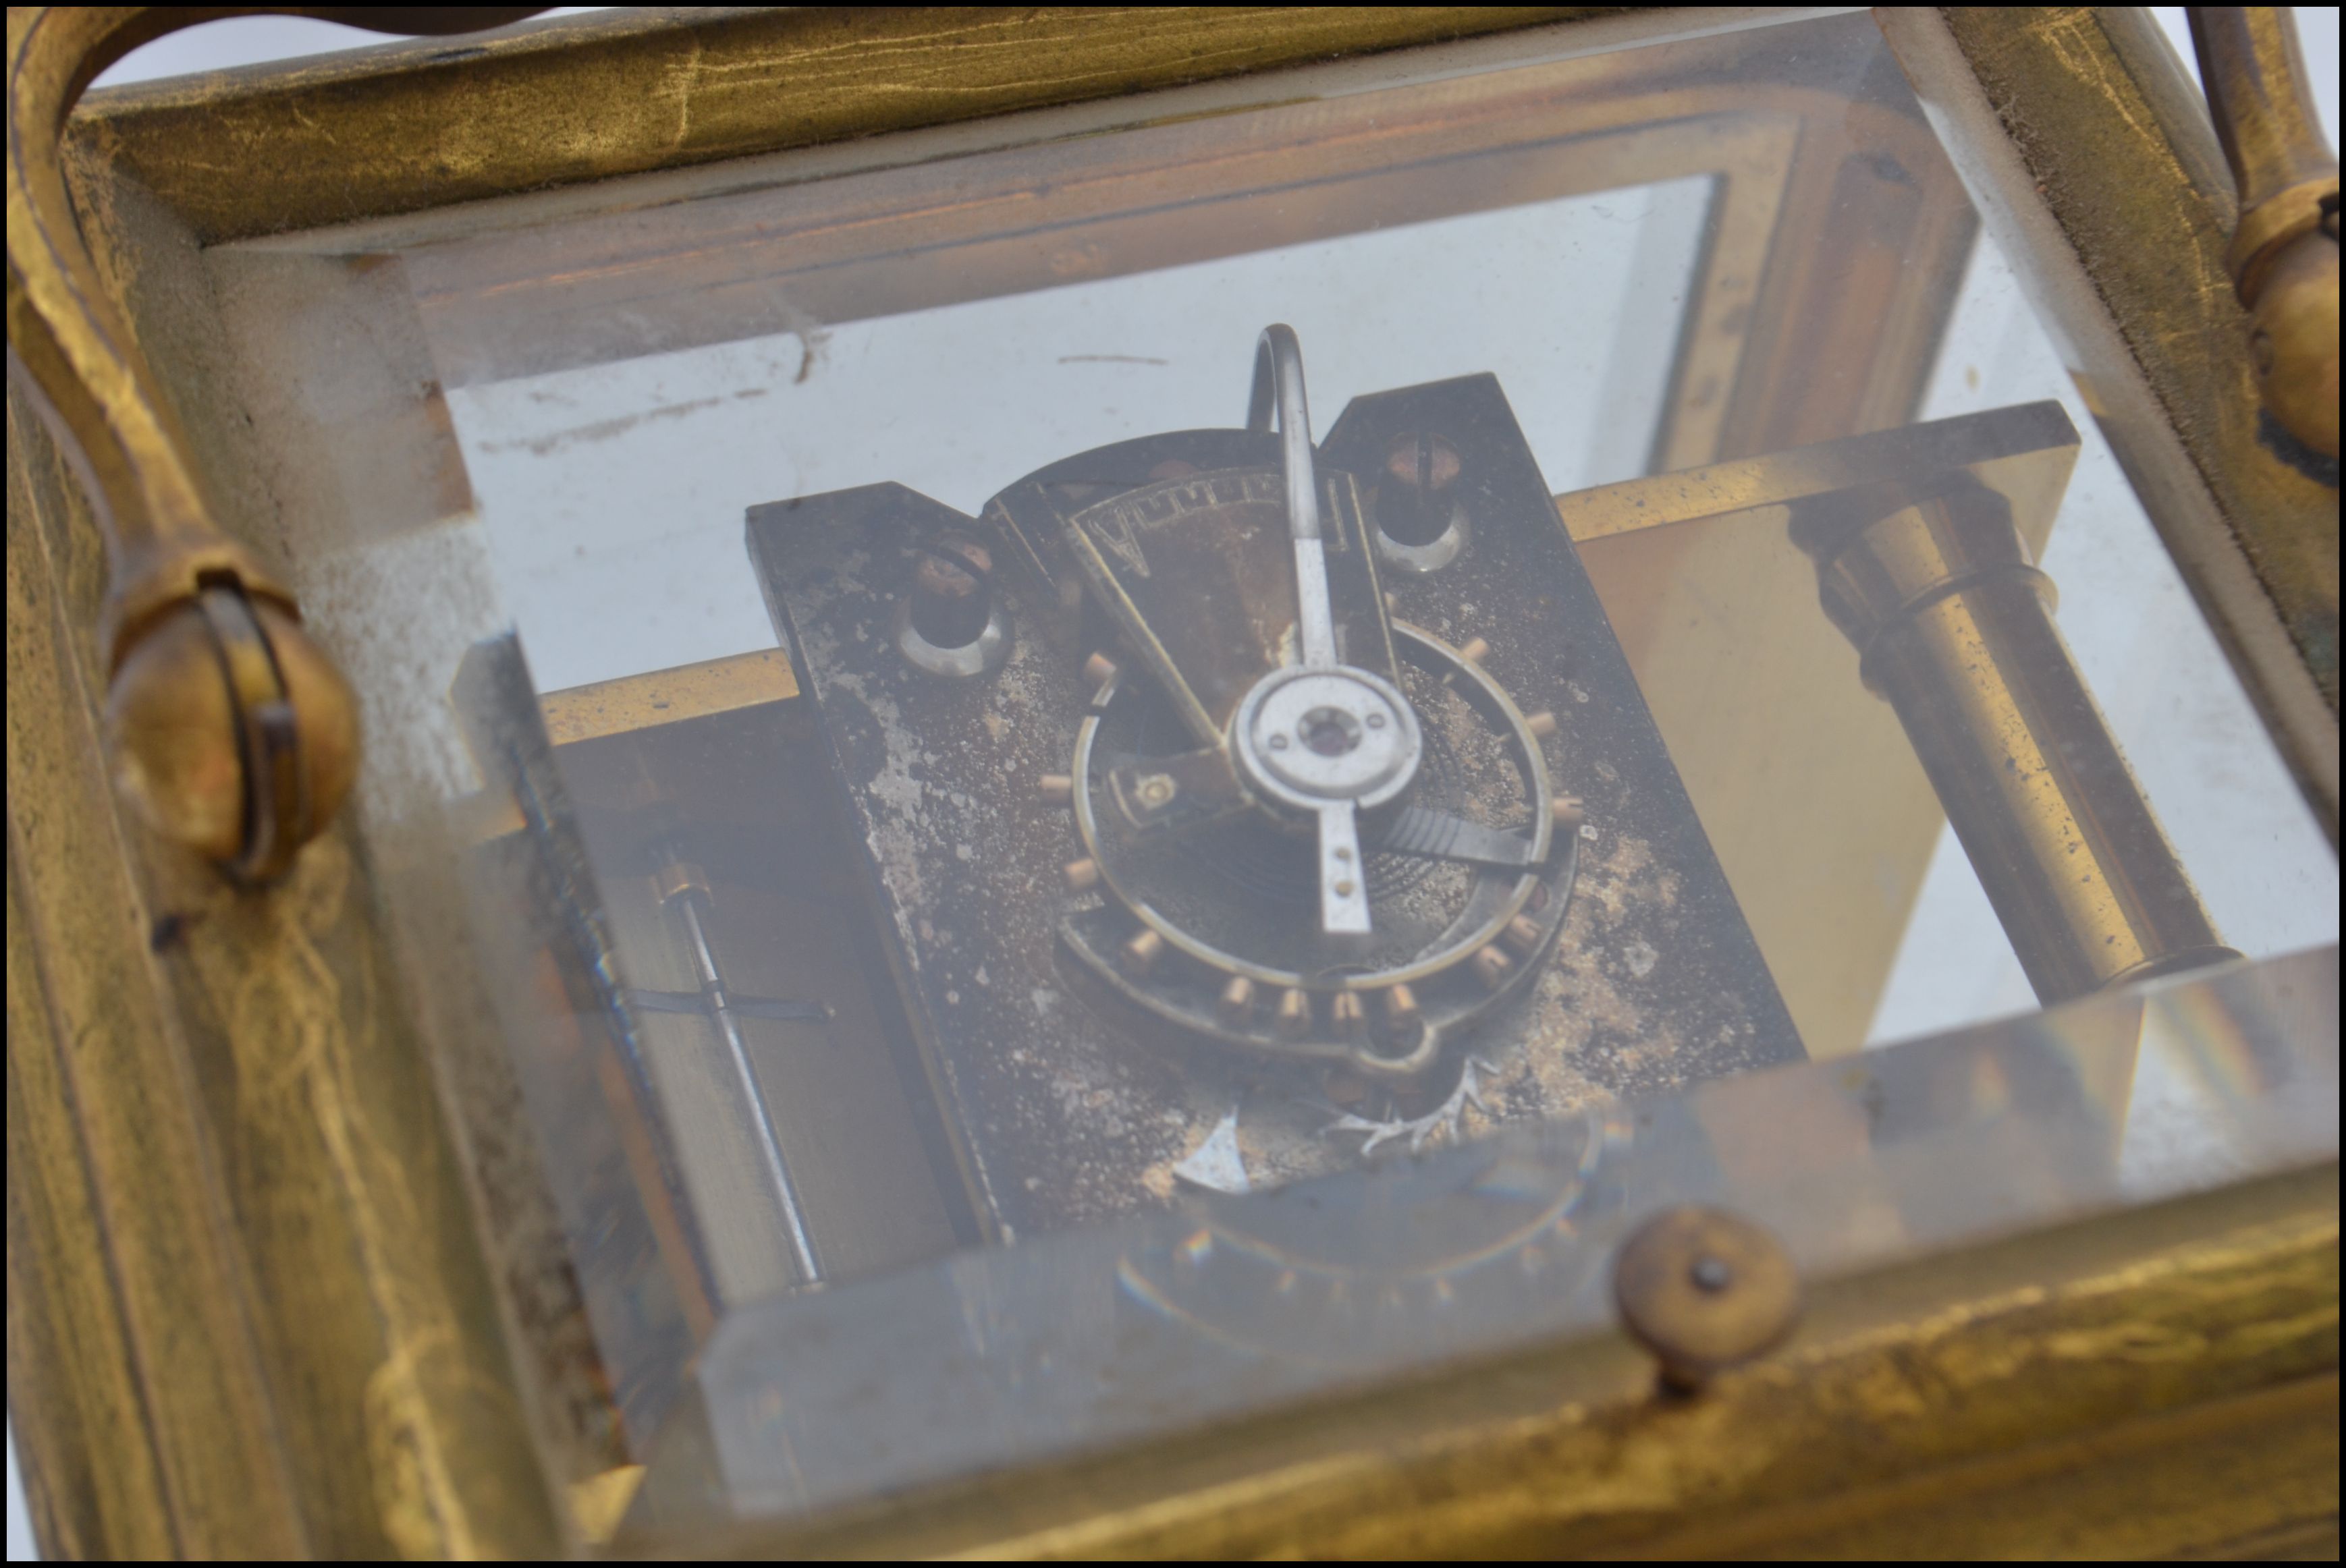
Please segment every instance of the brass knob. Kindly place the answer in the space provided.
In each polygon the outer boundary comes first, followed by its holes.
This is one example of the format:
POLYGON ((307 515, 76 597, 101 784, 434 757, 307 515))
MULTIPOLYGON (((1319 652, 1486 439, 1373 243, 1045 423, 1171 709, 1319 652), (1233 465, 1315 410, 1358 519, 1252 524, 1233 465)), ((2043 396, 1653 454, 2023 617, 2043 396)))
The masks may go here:
POLYGON ((2314 108, 2311 84, 2289 7, 2189 7, 2189 21, 2211 116, 2237 187, 2240 212, 2226 260, 2241 302, 2252 315, 2250 353, 2266 413, 2298 443, 2334 463, 2338 454, 2339 170, 2314 108))
POLYGON ((105 715, 117 787, 157 832, 212 860, 246 883, 265 883, 283 875, 300 847, 332 817, 354 780, 358 752, 353 698, 340 675, 287 611, 232 586, 209 586, 171 609, 132 642, 114 675, 105 715))
MULTIPOLYGON (((31 6, 11 8, 8 36, 7 314, 10 384, 23 390, 82 482, 105 546, 110 584, 100 638, 113 667, 106 718, 117 780, 138 809, 163 835, 220 861, 232 875, 257 883, 280 876, 301 844, 323 827, 349 789, 357 759, 355 716, 349 688, 299 626, 289 599, 215 522, 108 284, 90 256, 66 178, 62 136, 74 103, 102 70, 138 45, 223 14, 199 8, 31 6)), ((533 8, 461 7, 383 9, 329 8, 337 21, 375 31, 442 34, 502 25, 534 14, 533 8)))
POLYGON ((2339 455, 2340 343, 2339 337, 2340 250, 2334 204, 2324 227, 2301 233, 2283 247, 2264 271, 2252 307, 2251 360, 2266 407, 2277 423, 2309 447, 2333 460, 2339 455))
POLYGON ((1795 1268, 1773 1236, 1761 1227, 1726 1211, 1688 1206, 1665 1210, 1635 1231, 1617 1256, 1614 1280, 1616 1302, 1625 1330, 1658 1357, 1663 1388, 1679 1394, 1694 1392, 1714 1374, 1762 1355, 1787 1338, 1800 1316, 1801 1292, 1795 1268))

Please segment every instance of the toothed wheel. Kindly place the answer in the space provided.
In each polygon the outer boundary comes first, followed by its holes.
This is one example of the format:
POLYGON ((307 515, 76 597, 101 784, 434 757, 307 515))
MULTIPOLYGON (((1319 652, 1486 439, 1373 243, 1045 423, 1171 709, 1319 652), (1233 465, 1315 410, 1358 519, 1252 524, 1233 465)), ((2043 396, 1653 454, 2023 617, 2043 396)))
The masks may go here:
MULTIPOLYGON (((1561 930, 1576 866, 1577 838, 1569 801, 1560 813, 1536 727, 1476 663, 1425 631, 1396 622, 1392 627, 1401 680, 1391 687, 1422 737, 1422 759, 1407 792, 1362 813, 1356 878, 1375 922, 1368 932, 1328 932, 1315 918, 1321 862, 1310 820, 1250 802, 1239 782, 1202 806, 1194 751, 1173 750, 1184 738, 1163 695, 1144 678, 1117 671, 1104 683, 1079 730, 1069 776, 1083 904, 1062 925, 1069 950, 1100 981, 1136 1007, 1195 1035, 1277 1058, 1343 1063, 1375 1078, 1415 1078, 1433 1066, 1445 1043, 1528 981, 1561 930), (1175 830, 1154 826, 1187 794, 1190 813, 1175 830)), ((1306 747, 1312 726, 1331 721, 1297 703, 1290 746, 1306 747)))

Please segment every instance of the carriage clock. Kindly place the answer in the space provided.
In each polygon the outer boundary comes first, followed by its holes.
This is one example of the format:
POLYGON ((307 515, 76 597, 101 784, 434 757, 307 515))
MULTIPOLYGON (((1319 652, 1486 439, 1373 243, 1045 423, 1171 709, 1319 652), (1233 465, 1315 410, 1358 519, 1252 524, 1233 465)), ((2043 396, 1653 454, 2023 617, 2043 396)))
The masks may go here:
MULTIPOLYGON (((291 72, 76 100, 107 58, 209 12, 26 7, 10 12, 10 1383, 45 1544, 54 1554, 1086 1553, 2293 1552, 2334 1545, 2336 952, 2220 928, 2143 780, 2055 615, 2055 519, 2131 486, 2269 732, 2291 845, 2336 841, 2336 180, 2284 13, 2197 10, 2204 104, 2137 12, 615 13, 291 72), (1014 453, 914 385, 858 462, 826 467, 784 414, 751 437, 793 461, 700 517, 691 470, 737 460, 702 434, 626 474, 657 499, 552 504, 567 449, 863 385, 823 344, 871 324, 984 340, 1001 303, 1283 254, 1297 270, 1410 227, 1678 185, 1695 213, 1674 320, 1595 399, 1658 410, 1605 477, 1565 476, 1535 344, 1587 300, 1511 290, 1469 239, 1445 250, 1401 332, 1315 307, 1188 306, 1216 358, 1199 419, 1128 422, 1041 397, 1014 453), (605 610, 536 606, 556 525, 637 564, 616 645, 699 596, 763 607, 748 651, 555 683, 532 662, 605 610), (1872 1050, 1875 1004, 1917 961, 1908 914, 1952 865, 2041 1009, 1872 1050), (2076 383, 1924 412, 1985 262, 2009 256, 2076 383), (750 341, 796 343, 794 371, 490 441, 480 409, 515 386, 545 408, 750 341), (723 546, 661 576, 660 550, 715 530, 723 546)), ((378 16, 434 32, 504 25, 525 11, 378 16)))

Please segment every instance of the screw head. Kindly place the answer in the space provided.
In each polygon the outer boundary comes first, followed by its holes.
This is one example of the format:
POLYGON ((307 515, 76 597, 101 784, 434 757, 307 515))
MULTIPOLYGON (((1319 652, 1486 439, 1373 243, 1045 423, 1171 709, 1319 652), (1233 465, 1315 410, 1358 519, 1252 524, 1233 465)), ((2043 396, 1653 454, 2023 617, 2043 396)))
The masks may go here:
POLYGON ((1396 436, 1389 445, 1385 463, 1386 472, 1396 484, 1428 492, 1437 492, 1448 488, 1457 478, 1463 466, 1457 447, 1444 436, 1429 433, 1405 432, 1396 436))
POLYGON ((915 570, 910 606, 911 623, 930 644, 942 648, 960 648, 975 641, 985 629, 991 608, 990 575, 994 567, 991 554, 981 541, 957 531, 948 531, 925 547, 915 570))
POLYGON ((1635 1231, 1615 1257, 1615 1301, 1625 1329, 1658 1357, 1665 1387, 1689 1392, 1719 1371, 1755 1359, 1783 1341, 1798 1321, 1801 1306, 1800 1281, 1792 1262, 1775 1237, 1761 1226, 1723 1210, 1690 1206, 1665 1210, 1635 1231))

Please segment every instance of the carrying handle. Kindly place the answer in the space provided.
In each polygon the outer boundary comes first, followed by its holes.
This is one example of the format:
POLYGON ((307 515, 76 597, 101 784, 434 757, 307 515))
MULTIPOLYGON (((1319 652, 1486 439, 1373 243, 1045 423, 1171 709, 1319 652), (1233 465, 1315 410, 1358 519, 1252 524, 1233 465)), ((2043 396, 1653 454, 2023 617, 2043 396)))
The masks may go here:
POLYGON ((2190 28, 2214 124, 2238 188, 2239 213, 2226 261, 2241 301, 2252 315, 2251 359, 2266 411, 2290 435, 2333 463, 2339 453, 2339 165, 2319 123, 2297 32, 2288 7, 2189 7, 2190 28))
POLYGON ((70 109, 103 69, 141 45, 183 27, 239 15, 278 15, 335 21, 373 32, 438 35, 505 25, 539 8, 184 7, 26 6, 7 12, 7 364, 10 380, 36 408, 88 498, 105 545, 109 581, 97 632, 107 674, 107 734, 117 779, 136 807, 165 836, 205 854, 242 882, 271 881, 332 817, 351 785, 357 763, 355 706, 348 685, 301 628, 292 594, 217 524, 132 333, 85 244, 66 178, 62 142, 70 109))

